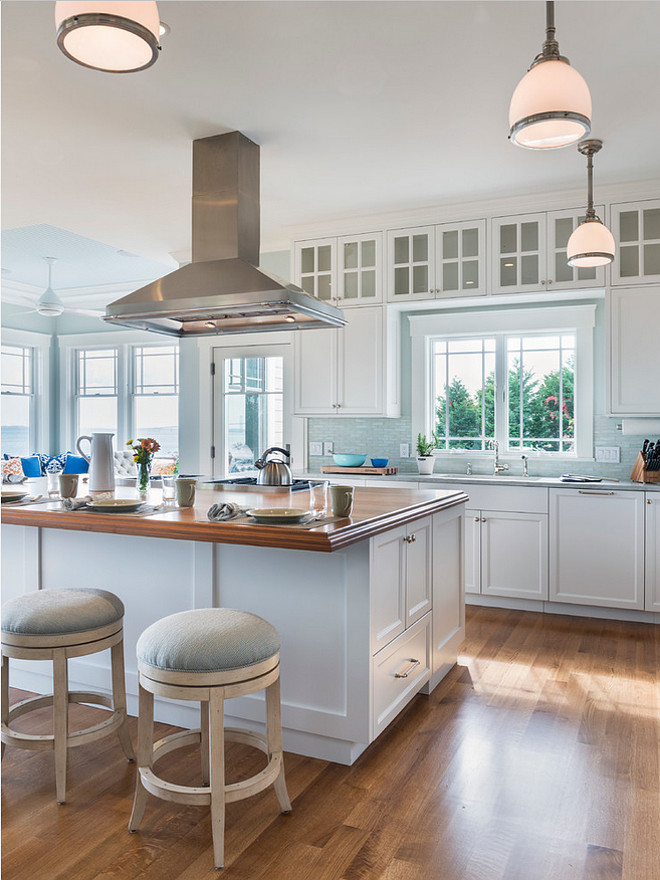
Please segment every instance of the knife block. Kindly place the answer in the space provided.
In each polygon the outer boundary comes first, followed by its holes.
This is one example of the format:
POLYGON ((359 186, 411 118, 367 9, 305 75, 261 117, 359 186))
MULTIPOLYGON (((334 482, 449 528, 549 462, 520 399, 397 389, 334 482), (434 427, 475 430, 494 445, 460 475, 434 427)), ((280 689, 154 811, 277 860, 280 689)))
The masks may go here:
POLYGON ((641 453, 638 453, 630 478, 633 481, 643 483, 660 483, 660 471, 648 471, 645 466, 645 462, 641 453))

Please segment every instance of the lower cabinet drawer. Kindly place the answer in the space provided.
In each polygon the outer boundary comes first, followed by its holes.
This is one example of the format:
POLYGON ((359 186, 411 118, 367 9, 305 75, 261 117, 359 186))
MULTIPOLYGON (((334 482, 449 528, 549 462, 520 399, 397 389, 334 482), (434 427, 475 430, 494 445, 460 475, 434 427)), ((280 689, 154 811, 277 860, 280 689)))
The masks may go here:
POLYGON ((430 678, 430 659, 432 611, 422 618, 375 655, 372 659, 373 715, 373 741, 381 732, 430 678))

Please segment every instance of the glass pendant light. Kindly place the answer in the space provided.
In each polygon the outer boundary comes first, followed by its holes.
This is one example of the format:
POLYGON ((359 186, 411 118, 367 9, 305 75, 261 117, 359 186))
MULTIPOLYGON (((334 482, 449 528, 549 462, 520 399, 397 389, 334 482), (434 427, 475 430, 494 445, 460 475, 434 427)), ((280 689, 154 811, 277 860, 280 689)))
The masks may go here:
POLYGON ((55 4, 55 16, 58 46, 67 57, 81 65, 106 72, 121 73, 142 70, 154 64, 158 56, 160 27, 157 3, 150 0, 132 0, 128 2, 113 0, 78 2, 74 0, 59 0, 55 4))
POLYGON ((567 246, 567 260, 569 265, 578 268, 591 268, 605 265, 613 261, 615 253, 615 244, 613 235, 597 216, 594 209, 593 198, 593 155, 600 151, 602 144, 601 140, 592 139, 583 141, 576 146, 580 153, 587 156, 588 180, 587 210, 584 221, 578 225, 569 239, 567 246))
POLYGON ((514 91, 509 108, 510 140, 516 145, 530 149, 554 149, 567 146, 588 135, 591 129, 591 116, 592 108, 590 92, 584 79, 559 52, 559 47, 555 37, 554 12, 554 2, 546 2, 546 38, 540 54, 536 56, 529 69, 514 91))

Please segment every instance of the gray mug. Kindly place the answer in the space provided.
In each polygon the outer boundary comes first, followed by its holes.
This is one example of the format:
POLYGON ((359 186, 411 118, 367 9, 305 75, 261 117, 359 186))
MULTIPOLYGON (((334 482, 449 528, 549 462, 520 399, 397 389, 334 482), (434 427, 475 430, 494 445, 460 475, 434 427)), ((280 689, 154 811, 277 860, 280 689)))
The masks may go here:
POLYGON ((186 508, 194 506, 195 498, 196 478, 192 477, 179 477, 176 481, 176 500, 177 506, 186 508))
POLYGON ((341 517, 349 517, 352 511, 354 496, 354 488, 350 486, 340 485, 331 485, 329 488, 331 511, 333 515, 341 517))
POLYGON ((59 474, 58 480, 60 497, 63 498, 76 498, 78 491, 78 482, 79 478, 78 474, 59 474))

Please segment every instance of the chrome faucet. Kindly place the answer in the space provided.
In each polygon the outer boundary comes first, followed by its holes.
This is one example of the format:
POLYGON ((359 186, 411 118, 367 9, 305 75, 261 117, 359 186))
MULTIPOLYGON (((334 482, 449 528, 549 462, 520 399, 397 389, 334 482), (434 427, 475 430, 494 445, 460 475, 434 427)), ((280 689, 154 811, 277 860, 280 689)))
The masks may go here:
POLYGON ((523 454, 521 458, 523 462, 523 469, 522 476, 525 477, 529 477, 528 468, 528 456, 523 454))
POLYGON ((497 440, 490 440, 489 443, 488 448, 494 450, 494 468, 493 472, 495 476, 504 471, 509 470, 509 464, 499 464, 499 444, 497 440))

